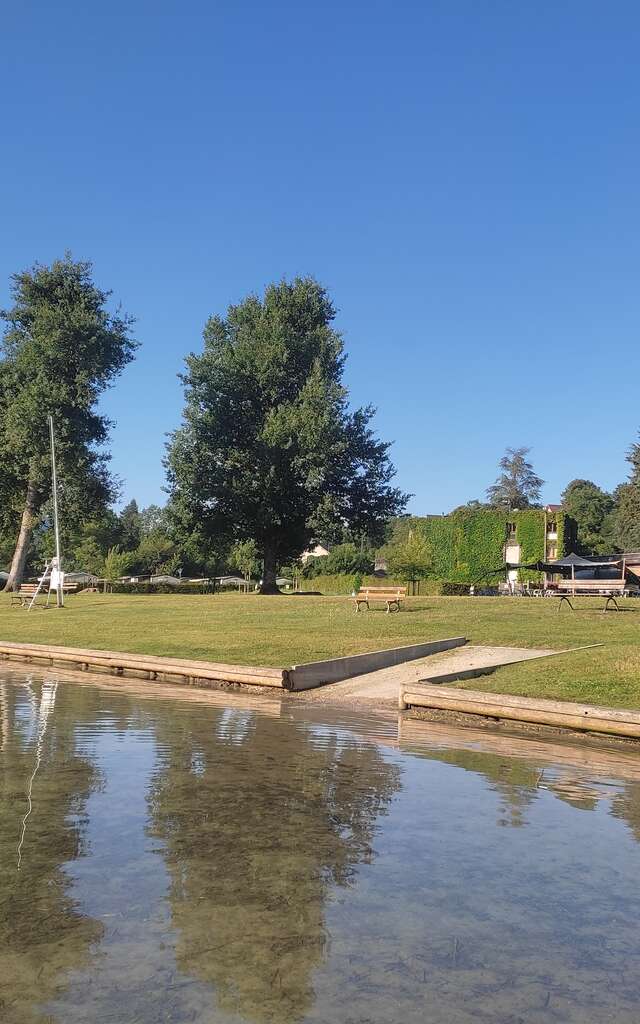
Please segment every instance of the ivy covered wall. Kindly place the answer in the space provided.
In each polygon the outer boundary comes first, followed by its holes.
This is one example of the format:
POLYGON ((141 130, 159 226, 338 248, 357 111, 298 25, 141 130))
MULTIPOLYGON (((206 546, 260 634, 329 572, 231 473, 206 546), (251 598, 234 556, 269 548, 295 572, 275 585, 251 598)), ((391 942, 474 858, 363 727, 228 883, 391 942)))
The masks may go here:
MULTIPOLYGON (((508 524, 515 523, 516 535, 510 539, 520 545, 520 562, 532 562, 544 558, 545 513, 543 509, 529 509, 516 512, 507 512, 499 509, 482 507, 477 509, 462 509, 445 516, 410 517, 397 521, 393 540, 401 542, 411 530, 418 530, 428 542, 432 551, 433 565, 431 577, 465 583, 480 582, 504 563, 504 548, 507 537, 508 524)), ((558 557, 568 553, 564 546, 564 540, 571 537, 572 531, 567 528, 570 521, 562 511, 553 514, 558 534, 558 557)), ((540 575, 532 571, 520 570, 520 578, 534 580, 540 575)))

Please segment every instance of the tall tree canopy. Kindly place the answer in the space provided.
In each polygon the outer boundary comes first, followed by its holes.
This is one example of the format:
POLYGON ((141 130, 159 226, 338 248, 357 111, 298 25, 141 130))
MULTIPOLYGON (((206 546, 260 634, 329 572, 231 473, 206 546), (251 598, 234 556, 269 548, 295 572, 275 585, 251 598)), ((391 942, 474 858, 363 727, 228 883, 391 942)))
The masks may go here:
POLYGON ((612 531, 612 515, 615 505, 613 497, 591 481, 577 478, 568 484, 561 497, 563 509, 577 523, 577 545, 579 554, 601 554, 610 552, 613 548, 612 531))
POLYGON ((205 325, 203 354, 188 356, 185 376, 186 400, 183 426, 172 436, 167 459, 172 512, 184 533, 193 530, 209 538, 225 535, 238 539, 255 539, 264 561, 262 592, 274 592, 277 566, 299 556, 313 535, 321 533, 328 522, 341 523, 369 537, 381 532, 386 520, 403 509, 408 497, 390 484, 395 472, 388 455, 389 444, 376 439, 370 426, 374 410, 370 407, 350 412, 342 379, 345 358, 341 336, 330 326, 336 313, 325 290, 310 277, 268 286, 262 299, 253 295, 228 310, 226 317, 213 316, 205 325))
POLYGON ((541 490, 544 481, 534 473, 532 464, 528 461, 527 457, 530 451, 528 447, 508 448, 499 463, 501 472, 495 483, 488 488, 486 492, 489 502, 493 505, 511 510, 522 509, 539 503, 541 490))
POLYGON ((136 500, 132 499, 122 510, 119 517, 120 521, 120 545, 126 552, 137 548, 140 543, 142 536, 142 517, 136 500))
POLYGON ((97 400, 134 355, 136 344, 130 335, 133 319, 125 314, 107 311, 108 294, 94 286, 90 262, 76 262, 68 255, 49 266, 37 265, 12 277, 13 307, 1 314, 6 326, 0 350, 0 451, 3 528, 15 529, 20 522, 7 589, 20 585, 32 530, 41 518, 51 497, 48 415, 53 414, 63 511, 68 518, 96 511, 114 497, 114 485, 107 468, 108 455, 101 449, 108 437, 109 420, 97 412, 97 400))
POLYGON ((640 550, 640 440, 632 444, 626 457, 631 467, 628 481, 622 484, 616 489, 615 496, 617 503, 615 518, 614 532, 616 543, 623 551, 640 550))

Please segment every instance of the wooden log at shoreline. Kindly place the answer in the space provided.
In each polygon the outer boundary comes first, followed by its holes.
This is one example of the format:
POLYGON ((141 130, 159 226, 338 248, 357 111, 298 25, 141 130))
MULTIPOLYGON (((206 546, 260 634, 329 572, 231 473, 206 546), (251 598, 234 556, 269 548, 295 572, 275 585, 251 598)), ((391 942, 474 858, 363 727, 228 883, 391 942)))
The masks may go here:
POLYGON ((404 710, 411 707, 424 708, 532 724, 539 724, 574 730, 594 732, 636 738, 640 738, 640 712, 560 701, 535 699, 500 693, 490 693, 435 685, 410 683, 400 688, 399 707, 404 710))
POLYGON ((75 666, 84 671, 107 670, 117 675, 128 675, 151 679, 165 679, 196 685, 199 680, 288 689, 290 684, 287 671, 281 668, 229 665, 228 664, 109 651, 105 651, 58 646, 8 642, 0 642, 0 657, 23 661, 75 666))

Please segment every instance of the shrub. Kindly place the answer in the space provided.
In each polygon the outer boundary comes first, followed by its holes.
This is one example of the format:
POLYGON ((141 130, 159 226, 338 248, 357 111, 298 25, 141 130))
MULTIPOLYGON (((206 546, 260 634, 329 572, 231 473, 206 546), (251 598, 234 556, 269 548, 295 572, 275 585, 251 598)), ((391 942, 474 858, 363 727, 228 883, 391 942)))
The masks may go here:
POLYGON ((470 592, 470 584, 451 581, 442 581, 440 588, 441 595, 446 596, 469 596, 470 592))
POLYGON ((345 543, 332 549, 329 555, 309 558, 302 569, 302 577, 310 579, 320 576, 336 576, 360 574, 368 574, 372 572, 374 567, 374 556, 370 549, 361 550, 351 543, 345 543))
MULTIPOLYGON (((333 595, 350 594, 364 586, 376 587, 397 586, 405 586, 407 581, 389 576, 383 578, 371 575, 357 574, 326 574, 315 577, 306 586, 304 580, 301 581, 303 591, 312 589, 327 595, 333 595)), ((442 594, 444 585, 442 580, 426 579, 415 581, 415 596, 433 596, 442 594)), ((464 592, 468 593, 469 585, 463 585, 464 592)), ((408 593, 412 593, 411 587, 408 593)))
POLYGON ((351 594, 354 589, 357 589, 356 584, 363 579, 359 574, 339 574, 334 575, 322 575, 313 577, 312 583, 306 588, 305 581, 301 581, 302 590, 310 590, 319 591, 324 594, 351 594))
POLYGON ((212 585, 196 583, 186 583, 175 586, 164 583, 151 583, 147 582, 131 583, 114 582, 110 585, 112 594, 138 594, 142 595, 161 594, 188 594, 192 595, 196 594, 213 593, 212 585))
POLYGON ((430 545, 418 531, 412 531, 405 541, 389 545, 384 549, 388 570, 391 574, 406 580, 415 580, 428 577, 432 568, 433 556, 430 545))
POLYGON ((115 581, 120 577, 126 574, 132 563, 132 552, 122 552, 118 546, 114 546, 109 549, 104 560, 104 566, 102 571, 105 579, 115 581))

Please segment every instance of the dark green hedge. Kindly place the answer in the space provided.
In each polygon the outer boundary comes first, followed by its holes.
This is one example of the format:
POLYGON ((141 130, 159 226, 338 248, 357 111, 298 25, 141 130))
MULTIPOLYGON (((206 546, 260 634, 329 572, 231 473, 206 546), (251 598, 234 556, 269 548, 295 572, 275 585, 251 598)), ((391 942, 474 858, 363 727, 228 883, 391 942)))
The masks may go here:
POLYGON ((193 595, 213 592, 212 586, 208 585, 204 588, 202 584, 182 584, 179 586, 173 586, 169 584, 143 583, 121 583, 115 582, 109 585, 111 592, 115 594, 139 594, 143 595, 158 594, 186 594, 193 595))
POLYGON ((302 591, 311 590, 311 583, 322 595, 349 595, 360 586, 380 587, 395 586, 407 586, 409 596, 440 596, 444 595, 465 596, 469 594, 469 583, 431 579, 422 579, 411 583, 391 577, 381 577, 371 576, 359 577, 346 574, 344 575, 326 575, 317 577, 307 585, 303 580, 302 591))
POLYGON ((470 592, 470 585, 466 583, 461 583, 449 581, 442 581, 440 589, 440 593, 444 596, 469 596, 470 592))

